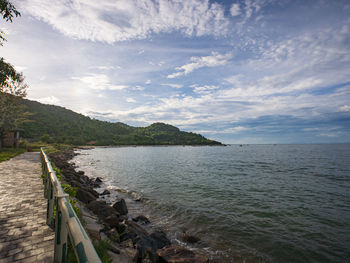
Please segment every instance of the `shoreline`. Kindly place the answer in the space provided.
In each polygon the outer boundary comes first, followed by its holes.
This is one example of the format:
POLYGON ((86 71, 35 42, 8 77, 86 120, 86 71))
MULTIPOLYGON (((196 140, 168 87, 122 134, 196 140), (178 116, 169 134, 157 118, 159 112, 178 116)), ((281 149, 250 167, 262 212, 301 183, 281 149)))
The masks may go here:
POLYGON ((101 145, 85 145, 73 147, 72 145, 73 150, 74 149, 80 149, 87 150, 97 148, 115 148, 134 147, 223 147, 230 146, 230 144, 217 144, 213 145, 207 144, 208 145, 202 144, 204 145, 200 145, 192 144, 194 145, 188 144, 153 144, 155 145, 147 144, 132 144, 128 145, 105 145, 107 146, 101 145))
MULTIPOLYGON (((97 240, 112 240, 109 254, 114 262, 152 262, 156 263, 161 262, 196 262, 201 263, 210 262, 207 257, 196 253, 182 245, 171 242, 166 233, 155 225, 145 216, 141 214, 137 215, 137 209, 129 213, 128 208, 133 210, 133 206, 127 206, 131 202, 140 203, 141 199, 136 198, 127 200, 127 193, 123 193, 117 190, 109 190, 102 187, 106 185, 99 177, 93 178, 86 175, 84 171, 76 171, 76 165, 71 161, 77 154, 75 150, 86 150, 95 148, 96 146, 72 148, 49 154, 50 160, 61 170, 65 182, 74 187, 78 187, 76 197, 79 201, 84 221, 87 221, 86 229, 90 236, 97 240)), ((185 243, 192 244, 200 240, 194 236, 184 234, 183 238, 185 243)), ((100 148, 113 148, 115 147, 103 146, 100 148)))

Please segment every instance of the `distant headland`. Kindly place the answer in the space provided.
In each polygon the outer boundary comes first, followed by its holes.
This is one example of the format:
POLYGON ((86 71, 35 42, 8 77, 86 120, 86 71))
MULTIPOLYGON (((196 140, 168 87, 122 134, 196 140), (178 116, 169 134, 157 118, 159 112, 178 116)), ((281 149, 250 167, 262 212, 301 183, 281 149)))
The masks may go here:
POLYGON ((195 133, 182 131, 178 128, 168 124, 162 123, 155 123, 147 127, 135 127, 119 122, 114 123, 91 118, 59 106, 43 104, 38 102, 24 99, 23 103, 26 107, 29 114, 29 121, 23 123, 20 127, 23 131, 22 137, 28 140, 40 140, 49 143, 61 143, 75 145, 110 146, 123 145, 224 145, 220 142, 208 139, 201 135, 195 133))

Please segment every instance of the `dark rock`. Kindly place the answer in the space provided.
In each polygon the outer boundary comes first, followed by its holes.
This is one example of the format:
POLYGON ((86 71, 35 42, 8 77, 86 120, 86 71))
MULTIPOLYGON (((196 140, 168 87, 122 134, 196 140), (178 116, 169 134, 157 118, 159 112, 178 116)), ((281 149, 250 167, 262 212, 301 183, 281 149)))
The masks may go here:
POLYGON ((109 216, 114 215, 119 216, 118 212, 104 201, 100 201, 94 200, 96 201, 91 201, 86 207, 89 209, 99 217, 103 219, 104 219, 109 216))
POLYGON ((109 215, 111 216, 107 216, 104 220, 104 222, 108 224, 111 228, 117 227, 117 226, 119 223, 119 217, 116 215, 109 215))
POLYGON ((132 232, 126 232, 123 234, 121 233, 120 237, 120 241, 122 242, 128 240, 132 240, 132 243, 136 243, 137 239, 138 239, 138 235, 136 233, 132 232))
POLYGON ((124 215, 128 214, 128 210, 124 199, 122 199, 114 203, 113 207, 120 215, 124 215))
POLYGON ((126 232, 127 226, 123 223, 118 223, 115 228, 116 228, 116 229, 120 235, 125 234, 126 232))
POLYGON ((159 258, 165 262, 178 263, 208 263, 209 259, 204 256, 196 254, 193 252, 183 247, 177 245, 173 245, 171 246, 165 247, 161 249, 157 250, 157 255, 158 253, 159 258))
POLYGON ((120 222, 127 221, 128 220, 128 216, 124 215, 120 215, 122 216, 119 216, 119 220, 120 222))
POLYGON ((150 222, 148 218, 142 215, 140 215, 134 218, 132 218, 133 221, 143 224, 149 224, 150 222))
POLYGON ((107 190, 105 190, 99 195, 109 195, 110 193, 110 191, 106 189, 107 190))
POLYGON ((184 234, 181 235, 181 239, 186 242, 189 243, 194 244, 192 243, 196 243, 201 240, 197 237, 189 234, 184 233, 184 234))
POLYGON ((88 188, 85 190, 87 190, 93 195, 97 198, 99 197, 99 193, 93 189, 92 188, 88 188))
POLYGON ((165 233, 161 231, 154 231, 150 236, 155 242, 157 249, 162 248, 171 244, 170 240, 167 238, 165 233))
POLYGON ((78 199, 83 202, 87 204, 91 202, 92 201, 96 200, 96 197, 94 195, 82 188, 78 188, 76 194, 77 199, 78 199))
POLYGON ((69 182, 71 186, 80 188, 81 187, 82 187, 81 183, 76 180, 72 179, 74 180, 70 180, 69 182))
POLYGON ((102 183, 102 181, 98 176, 95 180, 95 182, 100 183, 102 183))
POLYGON ((154 257, 154 255, 158 249, 160 249, 171 244, 171 243, 167 237, 166 237, 165 233, 160 231, 157 231, 148 236, 144 235, 140 235, 136 241, 135 245, 139 252, 140 258, 144 258, 148 255, 150 255, 150 257, 154 257))
POLYGON ((110 230, 105 232, 109 238, 109 239, 114 240, 118 240, 120 235, 119 234, 117 230, 116 229, 112 229, 110 230))
POLYGON ((82 176, 86 173, 83 171, 78 171, 77 174, 81 176, 82 176))
POLYGON ((109 250, 116 254, 120 254, 121 250, 120 252, 120 248, 119 248, 114 244, 113 243, 109 245, 109 250))
POLYGON ((147 231, 141 226, 134 222, 129 220, 127 220, 126 223, 128 226, 129 233, 130 232, 136 233, 139 236, 147 236, 149 235, 147 231))

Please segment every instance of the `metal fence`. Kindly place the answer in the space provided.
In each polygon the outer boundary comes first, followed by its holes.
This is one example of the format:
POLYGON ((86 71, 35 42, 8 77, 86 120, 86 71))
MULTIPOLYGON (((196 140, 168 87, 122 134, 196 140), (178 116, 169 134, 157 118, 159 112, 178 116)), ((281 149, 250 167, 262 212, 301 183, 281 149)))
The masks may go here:
POLYGON ((55 237, 54 262, 62 263, 67 261, 68 239, 68 235, 77 260, 80 263, 86 262, 97 263, 101 262, 89 238, 69 201, 69 195, 65 193, 47 156, 42 147, 41 152, 42 171, 43 169, 45 189, 44 194, 48 200, 47 207, 47 224, 50 226, 55 228, 55 237))

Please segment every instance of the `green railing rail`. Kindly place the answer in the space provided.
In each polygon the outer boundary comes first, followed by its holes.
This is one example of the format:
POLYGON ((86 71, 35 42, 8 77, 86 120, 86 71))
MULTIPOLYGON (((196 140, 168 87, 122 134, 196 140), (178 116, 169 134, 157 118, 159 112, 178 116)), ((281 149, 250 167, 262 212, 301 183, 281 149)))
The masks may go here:
POLYGON ((44 194, 48 200, 47 205, 47 224, 52 227, 55 226, 55 236, 54 259, 55 263, 67 262, 67 253, 68 245, 67 240, 69 236, 74 252, 79 263, 91 262, 92 263, 97 263, 101 262, 92 244, 92 243, 80 222, 69 201, 69 195, 65 193, 45 152, 43 147, 41 150, 41 159, 44 178, 45 189, 44 194), (54 209, 56 206, 56 215, 54 220, 54 209))

